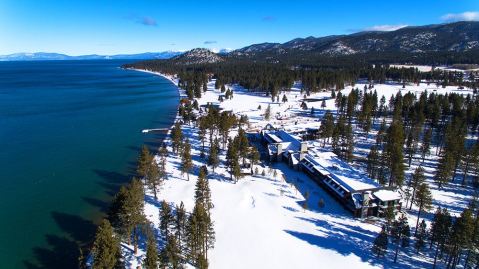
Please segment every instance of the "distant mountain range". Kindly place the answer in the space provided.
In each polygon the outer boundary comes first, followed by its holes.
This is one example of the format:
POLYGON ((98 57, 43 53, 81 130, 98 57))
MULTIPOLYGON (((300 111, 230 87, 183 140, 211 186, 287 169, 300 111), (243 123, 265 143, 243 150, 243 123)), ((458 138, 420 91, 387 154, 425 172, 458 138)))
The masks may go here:
POLYGON ((305 55, 340 56, 373 53, 420 53, 443 52, 464 52, 474 50, 479 50, 479 22, 458 22, 454 23, 433 25, 406 27, 393 31, 386 32, 382 31, 373 31, 354 33, 356 34, 319 37, 311 37, 294 39, 285 43, 268 43, 256 44, 232 51, 228 56, 243 58, 256 58, 280 56, 290 54, 305 55))
POLYGON ((361 32, 348 35, 340 35, 320 37, 297 38, 284 43, 265 43, 255 44, 226 53, 216 54, 205 49, 195 49, 167 60, 175 64, 200 64, 239 60, 243 61, 268 62, 272 63, 287 62, 294 64, 317 63, 321 61, 337 62, 346 59, 354 59, 362 61, 403 62, 415 61, 430 62, 439 59, 444 62, 453 61, 469 61, 479 63, 479 22, 454 22, 456 23, 408 27, 403 28, 393 31, 373 31, 361 32))
POLYGON ((94 54, 90 55, 72 56, 63 54, 55 53, 46 53, 42 52, 32 53, 18 53, 7 55, 0 55, 0 61, 31 61, 54 60, 97 60, 106 59, 104 60, 113 59, 136 59, 140 60, 153 59, 166 59, 174 57, 183 53, 178 51, 165 51, 163 52, 151 52, 136 54, 128 54, 106 55, 98 55, 94 54))
POLYGON ((0 61, 54 60, 120 59, 136 59, 140 60, 159 59, 167 59, 174 64, 207 64, 227 61, 242 60, 263 61, 275 63, 280 62, 288 62, 296 64, 315 63, 320 60, 337 61, 337 57, 359 59, 363 61, 413 61, 417 59, 428 59, 422 61, 427 61, 441 57, 442 61, 457 60, 464 62, 470 61, 474 63, 479 63, 479 22, 459 22, 444 24, 405 27, 394 31, 369 31, 356 33, 348 35, 337 35, 333 36, 297 38, 284 43, 267 43, 255 44, 234 50, 223 49, 215 53, 207 49, 196 49, 186 52, 170 51, 153 53, 125 54, 108 56, 96 55, 71 56, 53 53, 22 53, 0 56, 0 61))

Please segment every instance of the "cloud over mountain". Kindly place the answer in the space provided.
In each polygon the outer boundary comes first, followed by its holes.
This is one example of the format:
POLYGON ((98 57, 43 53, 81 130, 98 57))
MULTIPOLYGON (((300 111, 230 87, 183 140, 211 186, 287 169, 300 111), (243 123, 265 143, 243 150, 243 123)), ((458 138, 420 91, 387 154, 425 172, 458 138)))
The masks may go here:
POLYGON ((444 21, 452 22, 455 21, 479 21, 479 12, 471 11, 467 11, 469 12, 457 13, 450 13, 443 16, 440 18, 444 21))
POLYGON ((393 31, 409 26, 405 24, 399 24, 397 25, 377 25, 370 27, 364 29, 364 31, 393 31))

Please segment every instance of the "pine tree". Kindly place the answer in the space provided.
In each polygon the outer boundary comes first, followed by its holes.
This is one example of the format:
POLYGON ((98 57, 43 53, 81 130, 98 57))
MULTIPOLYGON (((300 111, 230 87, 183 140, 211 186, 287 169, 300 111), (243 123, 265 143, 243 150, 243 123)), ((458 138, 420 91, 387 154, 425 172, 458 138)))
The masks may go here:
POLYGON ((435 180, 438 184, 439 188, 442 188, 443 184, 447 183, 452 177, 453 174, 454 164, 453 156, 447 150, 444 155, 439 159, 438 166, 436 170, 436 173, 434 177, 435 180))
POLYGON ((159 214, 160 222, 159 229, 162 236, 165 240, 166 240, 171 233, 172 227, 174 223, 174 217, 170 206, 164 199, 161 203, 160 210, 160 216, 159 214))
POLYGON ((334 128, 334 117, 332 113, 328 111, 329 112, 326 112, 321 122, 320 129, 319 128, 320 136, 323 140, 323 147, 324 147, 327 139, 328 141, 333 134, 334 128))
POLYGON ((351 123, 349 123, 346 128, 345 139, 345 156, 347 161, 350 162, 352 161, 354 157, 353 153, 354 149, 354 137, 351 123))
POLYGON ((452 230, 448 242, 449 248, 448 246, 447 250, 449 257, 447 264, 447 268, 453 268, 457 263, 458 257, 462 252, 462 250, 470 245, 471 239, 471 235, 474 228, 474 224, 471 210, 467 207, 456 220, 453 225, 452 230))
POLYGON ((180 148, 182 144, 183 138, 183 133, 182 131, 180 122, 177 121, 172 129, 171 134, 172 148, 174 153, 178 153, 180 148))
POLYGON ((268 121, 270 120, 271 114, 271 107, 268 103, 268 106, 265 111, 264 115, 264 119, 268 121))
POLYGON ((410 228, 408 224, 407 219, 403 214, 398 220, 394 221, 391 230, 391 236, 393 240, 393 241, 396 245, 395 255, 394 259, 394 263, 398 262, 397 261, 398 253, 400 248, 406 248, 409 246, 410 228))
POLYGON ((378 258, 384 256, 387 250, 388 246, 388 235, 386 231, 386 227, 384 225, 380 233, 375 239, 373 243, 373 245, 372 252, 377 255, 378 258))
POLYGON ((220 133, 222 137, 223 147, 224 148, 229 137, 229 133, 231 129, 237 122, 236 116, 232 114, 233 113, 227 111, 223 111, 220 115, 219 117, 218 128, 220 133))
MULTIPOLYGON (((253 146, 253 147, 250 148, 249 153, 249 158, 251 162, 251 172, 253 175, 253 169, 254 165, 257 165, 260 159, 260 154, 257 148, 253 146)), ((258 174, 257 172, 254 174, 258 174)), ((258 169, 257 167, 256 169, 258 169)))
POLYGON ((240 128, 238 132, 238 134, 234 141, 234 142, 238 144, 238 154, 242 159, 243 166, 245 163, 246 158, 248 158, 249 150, 249 142, 247 138, 246 134, 244 130, 240 128))
POLYGON ((208 257, 207 254, 209 249, 214 247, 215 235, 212 222, 210 216, 202 203, 196 201, 193 211, 190 215, 188 219, 187 226, 187 242, 190 261, 195 261, 199 254, 207 261, 208 257))
POLYGON ((387 137, 386 142, 385 151, 387 155, 388 165, 390 172, 389 186, 402 186, 404 178, 404 167, 403 160, 404 162, 403 151, 403 139, 404 141, 403 132, 403 126, 398 120, 392 123, 387 132, 387 137))
POLYGON ((182 174, 186 173, 187 175, 187 179, 189 182, 189 174, 193 166, 191 154, 191 148, 190 144, 188 140, 184 141, 183 150, 181 157, 182 157, 181 170, 182 174))
POLYGON ((144 261, 143 261, 145 269, 157 269, 158 267, 158 257, 157 242, 151 230, 150 232, 148 232, 147 240, 146 255, 144 261))
MULTIPOLYGON (((241 173, 239 161, 238 142, 230 139, 229 139, 227 152, 226 156, 228 167, 229 165, 231 178, 233 181, 233 176, 235 179, 235 184, 240 177, 241 177, 241 173)), ((237 140, 236 137, 235 140, 237 140)))
POLYGON ((387 207, 385 211, 384 212, 384 217, 386 221, 388 229, 390 227, 391 223, 395 218, 395 214, 394 209, 393 207, 387 207))
POLYGON ((425 179, 424 170, 422 167, 423 166, 418 166, 415 170, 413 176, 412 175, 411 185, 412 191, 411 198, 411 202, 410 209, 412 209, 412 205, 413 205, 416 193, 417 188, 424 183, 426 178, 425 179))
POLYGON ((425 220, 423 219, 421 222, 415 235, 416 239, 415 246, 417 254, 418 253, 423 249, 426 243, 427 235, 427 228, 425 220))
POLYGON ((211 192, 209 187, 209 183, 206 177, 206 168, 204 165, 200 170, 195 188, 195 199, 196 203, 201 203, 205 208, 209 215, 209 213, 211 208, 213 208, 213 204, 211 200, 211 192))
POLYGON ((163 164, 161 170, 157 163, 153 160, 149 165, 148 169, 145 177, 148 187, 153 190, 155 200, 157 200, 157 195, 158 189, 163 183, 163 178, 165 175, 164 167, 163 164))
POLYGON ((427 184, 428 183, 422 183, 418 188, 416 192, 416 199, 414 200, 414 204, 419 207, 418 208, 418 214, 417 218, 415 235, 417 235, 420 216, 423 211, 431 209, 432 203, 432 195, 427 184))
POLYGON ((369 177, 374 178, 378 177, 377 176, 378 165, 379 161, 379 157, 378 153, 377 146, 373 145, 370 150, 367 156, 367 170, 369 177))
POLYGON ((212 169, 214 173, 215 168, 218 167, 220 161, 219 156, 219 145, 217 140, 215 140, 215 142, 211 144, 208 159, 208 166, 209 164, 212 168, 212 169))
POLYGON ((421 146, 421 150, 422 160, 424 163, 425 156, 428 155, 429 155, 430 150, 430 146, 432 138, 432 130, 433 129, 429 128, 425 131, 423 138, 423 140, 421 146))
POLYGON ((118 263, 119 259, 121 255, 120 250, 120 244, 119 240, 115 237, 112 226, 111 226, 109 220, 103 220, 96 233, 95 238, 92 249, 92 257, 93 259, 92 268, 113 269, 118 263))
POLYGON ((449 237, 451 229, 452 219, 447 209, 438 208, 435 214, 431 225, 430 236, 431 241, 430 242, 430 249, 436 242, 436 250, 435 250, 433 267, 435 269, 438 256, 440 249, 443 249, 447 240, 449 237))
POLYGON ((127 238, 128 244, 131 244, 131 239, 133 234, 133 242, 135 253, 137 253, 138 241, 139 225, 143 223, 145 218, 143 214, 144 202, 144 194, 143 185, 137 178, 133 178, 129 185, 120 189, 120 196, 122 200, 118 202, 119 204, 117 216, 119 221, 120 229, 123 235, 123 236, 127 238))
POLYGON ((207 269, 208 267, 208 262, 205 258, 204 256, 200 255, 199 254, 196 258, 195 262, 196 268, 201 269, 207 269))
POLYGON ((166 240, 166 244, 165 246, 162 250, 160 254, 160 263, 163 268, 168 268, 177 269, 181 268, 181 258, 180 251, 177 240, 176 240, 175 236, 168 236, 166 240))
POLYGON ((413 135, 413 131, 410 131, 408 134, 406 141, 406 151, 408 162, 408 167, 412 166, 411 165, 412 159, 416 151, 415 143, 413 135))
POLYGON ((143 145, 137 162, 138 164, 137 169, 137 173, 140 178, 142 178, 146 177, 148 170, 150 167, 152 160, 153 162, 153 157, 150 153, 148 149, 145 145, 143 145))
POLYGON ((175 223, 175 233, 176 239, 178 246, 179 252, 181 259, 181 263, 183 263, 184 249, 184 243, 186 240, 185 236, 186 230, 186 213, 183 202, 182 203, 181 201, 180 206, 176 206, 175 223))

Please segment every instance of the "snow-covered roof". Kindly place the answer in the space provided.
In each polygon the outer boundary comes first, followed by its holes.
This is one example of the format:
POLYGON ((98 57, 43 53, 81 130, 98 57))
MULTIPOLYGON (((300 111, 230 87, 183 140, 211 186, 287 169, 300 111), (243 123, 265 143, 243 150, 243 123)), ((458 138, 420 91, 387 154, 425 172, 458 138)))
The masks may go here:
POLYGON ((313 168, 322 174, 329 177, 351 193, 380 188, 381 186, 373 180, 365 175, 364 174, 345 162, 339 159, 336 154, 328 151, 321 151, 312 150, 305 156, 305 160, 312 164, 313 168))
POLYGON ((299 138, 286 132, 282 130, 281 130, 276 133, 276 135, 283 141, 281 142, 289 143, 282 148, 285 149, 294 149, 299 150, 301 146, 301 142, 299 138))
POLYGON ((396 191, 388 190, 383 189, 375 192, 373 194, 375 197, 382 201, 390 201, 397 200, 401 199, 401 198, 400 194, 396 191))
POLYGON ((267 133, 266 136, 265 136, 268 141, 272 143, 281 143, 282 141, 283 140, 276 135, 272 133, 267 133))

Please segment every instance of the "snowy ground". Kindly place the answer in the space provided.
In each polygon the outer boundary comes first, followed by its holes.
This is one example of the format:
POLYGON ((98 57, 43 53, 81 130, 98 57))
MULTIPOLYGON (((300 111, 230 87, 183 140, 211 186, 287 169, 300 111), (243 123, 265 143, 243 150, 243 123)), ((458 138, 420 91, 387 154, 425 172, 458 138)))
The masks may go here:
MULTIPOLYGON (((265 177, 245 176, 236 185, 232 182, 223 164, 208 176, 215 207, 212 210, 212 218, 215 224, 216 240, 215 248, 209 252, 210 268, 308 268, 312 267, 343 268, 392 268, 431 267, 432 259, 427 255, 416 255, 412 247, 405 253, 400 253, 397 265, 392 263, 393 252, 389 251, 387 258, 378 260, 372 255, 370 250, 374 239, 380 231, 381 221, 363 221, 355 218, 330 196, 301 172, 296 172, 280 162, 271 168, 263 164, 258 168, 267 172, 265 177), (309 192, 308 209, 303 209, 304 195, 309 192), (320 209, 317 202, 322 198, 325 202, 325 207, 320 209), (273 178, 273 173, 267 173, 277 168, 277 176, 273 178)), ((319 122, 321 113, 321 102, 309 103, 307 107, 313 106, 320 112, 311 117, 310 110, 304 111, 300 107, 302 97, 297 86, 287 93, 288 103, 272 103, 269 96, 251 94, 237 86, 232 86, 234 93, 233 99, 224 101, 220 106, 226 110, 231 110, 235 113, 248 115, 251 123, 250 131, 266 125, 262 115, 269 103, 274 114, 283 119, 272 118, 271 122, 278 125, 286 124, 319 122)), ((172 154, 168 157, 167 164, 169 176, 159 194, 159 200, 165 200, 172 204, 178 204, 183 201, 187 210, 191 211, 193 207, 194 188, 199 167, 205 163, 199 156, 201 146, 195 128, 185 125, 183 130, 192 144, 195 168, 188 182, 179 170, 180 159, 172 154)), ((436 205, 446 206, 457 213, 465 207, 472 194, 472 189, 460 187, 460 194, 454 185, 448 185, 444 190, 438 190, 435 184, 431 184, 436 205)), ((385 95, 387 100, 399 90, 421 92, 425 90, 441 92, 450 91, 458 91, 456 87, 438 88, 434 85, 407 86, 403 90, 401 85, 387 84, 374 86, 380 96, 385 95)), ((159 202, 155 201, 152 194, 148 193, 145 199, 145 215, 158 228, 159 202)), ((144 245, 140 249, 138 255, 132 255, 131 246, 123 245, 123 250, 127 258, 129 268, 135 268, 144 256, 144 245)), ((209 102, 217 102, 220 91, 214 89, 214 80, 208 84, 208 90, 199 101, 200 105, 209 102)), ((367 149, 360 148, 362 144, 367 144, 374 140, 374 131, 369 140, 359 141, 355 154, 364 154, 367 149)), ((426 168, 428 172, 433 172, 437 159, 431 158, 426 161, 431 166, 426 168)), ((410 224, 415 227, 416 213, 414 206, 410 214, 410 224)), ((328 97, 330 92, 312 94, 309 98, 328 97)), ((335 110, 334 100, 328 100, 326 109, 335 110)), ((346 94, 352 89, 349 87, 342 92, 346 94)), ((364 84, 359 84, 354 87, 364 88, 364 84)), ((173 84, 178 81, 170 77, 173 84)), ((428 180, 432 181, 430 173, 428 180)))

